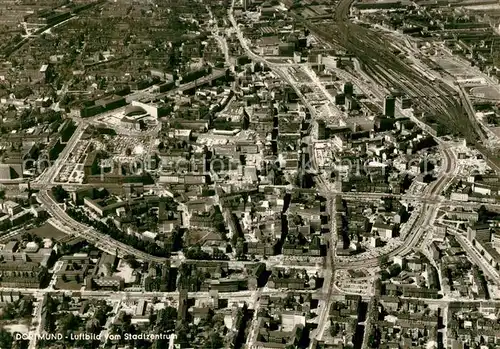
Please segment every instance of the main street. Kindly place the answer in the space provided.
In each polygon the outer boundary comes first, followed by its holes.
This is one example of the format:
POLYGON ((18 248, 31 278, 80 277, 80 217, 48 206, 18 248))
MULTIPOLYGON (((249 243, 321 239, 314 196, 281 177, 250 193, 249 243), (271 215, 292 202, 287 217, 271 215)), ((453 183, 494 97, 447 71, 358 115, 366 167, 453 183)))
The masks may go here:
MULTIPOLYGON (((313 121, 318 119, 314 108, 309 102, 302 93, 295 80, 290 77, 290 75, 280 69, 280 68, 289 66, 285 64, 279 64, 271 62, 253 52, 249 47, 234 17, 234 8, 235 0, 232 1, 231 7, 228 12, 229 19, 236 33, 241 46, 242 46, 249 57, 254 61, 263 63, 279 76, 292 87, 297 94, 299 98, 309 111, 313 121)), ((316 333, 316 338, 322 338, 325 330, 328 318, 329 310, 335 289, 334 266, 334 254, 336 242, 336 231, 334 222, 332 222, 330 237, 330 247, 327 252, 327 267, 325 271, 325 287, 327 296, 322 299, 322 303, 320 307, 318 326, 316 333)), ((323 180, 318 181, 319 191, 323 194, 330 194, 331 190, 323 180)), ((311 151, 312 163, 316 165, 316 160, 314 157, 314 151, 311 151)), ((246 344, 252 345, 252 340, 246 344)), ((256 324, 256 319, 254 319, 253 324, 256 324)), ((334 221, 332 215, 330 220, 334 221)), ((336 206, 330 202, 331 206, 336 206)), ((322 179, 319 175, 317 178, 322 179)))
MULTIPOLYGON (((413 222, 412 229, 404 238, 403 244, 386 255, 387 259, 399 255, 404 255, 409 253, 422 242, 422 240, 427 234, 430 228, 433 224, 442 201, 441 193, 448 183, 453 180, 456 169, 456 162, 454 154, 446 147, 440 139, 435 138, 441 148, 442 162, 441 170, 437 180, 431 183, 420 197, 415 197, 415 199, 424 201, 420 212, 417 212, 418 216, 413 222)), ((327 262, 326 280, 328 288, 326 294, 327 296, 320 311, 316 338, 322 338, 326 325, 328 317, 328 311, 331 300, 331 295, 334 291, 335 283, 335 277, 334 268, 345 269, 373 267, 377 266, 379 262, 379 258, 371 258, 353 262, 340 262, 336 264, 334 260, 327 262)), ((272 63, 257 55, 250 49, 233 15, 232 6, 229 12, 229 17, 240 43, 249 57, 257 61, 265 64, 280 76, 296 90, 299 97, 310 111, 313 121, 317 119, 314 110, 309 104, 300 91, 294 80, 272 63)), ((319 192, 327 197, 335 196, 335 192, 330 189, 323 181, 319 181, 319 192)), ((418 126, 428 133, 430 131, 427 125, 418 120, 414 120, 418 126)), ((335 245, 331 244, 328 253, 327 259, 333 258, 335 249, 335 245)), ((332 209, 330 216, 333 221, 334 210, 332 209)), ((312 163, 316 164, 313 151, 312 163)), ((320 89, 324 94, 329 92, 320 89)), ((335 236, 335 230, 330 233, 335 236)), ((324 99, 328 100, 327 94, 324 99)), ((311 81, 316 84, 315 79, 311 81)), ((309 75, 314 74, 309 71, 309 75)))
MULTIPOLYGON (((125 298, 138 300, 143 299, 156 298, 173 298, 175 299, 179 297, 179 291, 169 292, 164 292, 128 291, 127 290, 121 291, 98 291, 86 290, 82 291, 68 290, 57 290, 50 288, 43 289, 31 288, 19 288, 1 287, 0 292, 5 294, 10 293, 14 294, 18 293, 22 295, 31 295, 36 297, 40 297, 46 294, 54 296, 71 295, 69 296, 84 298, 96 298, 119 299, 125 298)), ((223 299, 238 299, 247 300, 254 295, 255 291, 239 291, 235 292, 219 292, 219 297, 223 299)), ((211 294, 209 291, 205 292, 199 291, 201 292, 189 292, 189 298, 210 298, 211 294)), ((275 295, 277 291, 276 289, 266 289, 258 291, 260 295, 275 295)), ((315 291, 297 291, 297 293, 310 294, 315 291)))
POLYGON ((35 183, 41 189, 49 187, 57 176, 64 164, 66 164, 69 157, 72 154, 75 147, 85 131, 87 125, 83 124, 78 124, 78 125, 72 136, 67 143, 65 147, 58 157, 57 160, 52 163, 49 163, 50 167, 46 168, 35 183))
POLYGON ((330 212, 330 232, 329 247, 327 253, 326 264, 325 268, 327 272, 325 274, 324 285, 327 289, 326 294, 320 307, 318 318, 318 327, 315 334, 315 338, 322 341, 328 322, 328 318, 331 306, 334 300, 332 296, 337 290, 337 293, 342 293, 339 288, 335 284, 335 270, 336 266, 335 261, 337 238, 337 229, 335 217, 336 215, 336 209, 335 198, 328 200, 328 212, 330 212))

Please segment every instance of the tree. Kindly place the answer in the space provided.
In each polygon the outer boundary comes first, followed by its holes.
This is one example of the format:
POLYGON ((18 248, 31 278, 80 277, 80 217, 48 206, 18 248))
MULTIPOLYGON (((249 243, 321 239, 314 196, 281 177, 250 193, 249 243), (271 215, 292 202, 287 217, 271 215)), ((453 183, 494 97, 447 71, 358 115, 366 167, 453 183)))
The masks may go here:
POLYGON ((372 334, 370 334, 368 340, 368 346, 371 348, 376 348, 378 346, 375 336, 372 334))
POLYGON ((381 266, 386 265, 389 261, 389 259, 387 255, 382 255, 378 257, 378 261, 381 266))
POLYGON ((339 334, 341 329, 339 323, 334 323, 336 324, 331 325, 330 330, 331 335, 334 337, 335 337, 339 334))
POLYGON ((68 198, 69 198, 69 193, 60 185, 54 187, 51 189, 54 197, 57 202, 62 203, 68 198))
POLYGON ((244 250, 245 248, 245 242, 244 238, 240 237, 238 237, 235 246, 233 246, 236 253, 236 258, 238 258, 238 259, 243 257, 245 252, 244 250))
POLYGON ((181 347, 184 343, 186 346, 189 342, 187 335, 189 331, 188 327, 186 326, 185 322, 179 322, 176 327, 175 332, 177 336, 176 344, 177 343, 181 344, 181 347))
POLYGON ((1 328, 0 331, 0 348, 4 349, 8 349, 12 348, 13 342, 13 338, 9 331, 8 331, 3 328, 1 328))
POLYGON ((136 260, 134 256, 130 255, 125 255, 123 259, 132 269, 137 269, 140 265, 138 261, 136 260))
POLYGON ((80 322, 80 318, 76 316, 72 313, 66 313, 59 321, 59 328, 60 326, 62 332, 77 330, 79 326, 80 322))
POLYGON ((33 237, 33 241, 39 245, 40 245, 43 243, 43 239, 40 236, 36 235, 33 237))
POLYGON ((224 218, 220 210, 219 206, 215 206, 213 218, 213 223, 216 229, 219 233, 224 233, 225 235, 226 229, 224 219, 224 218))
POLYGON ((479 209, 478 210, 478 221, 482 223, 488 222, 487 221, 489 214, 489 213, 485 205, 481 205, 479 209))
POLYGON ((191 247, 184 251, 186 258, 196 260, 210 260, 211 258, 210 254, 202 250, 200 245, 196 245, 191 247))
POLYGON ((205 349, 219 349, 224 347, 224 342, 222 338, 219 334, 218 332, 213 332, 210 336, 208 340, 203 347, 205 349))
POLYGON ((177 318, 177 311, 175 308, 171 307, 167 307, 165 308, 160 310, 156 321, 158 327, 161 332, 166 332, 171 331, 175 329, 175 321, 177 318))
POLYGON ((107 314, 110 309, 109 305, 104 301, 100 301, 94 314, 94 317, 99 323, 103 327, 106 322, 107 318, 107 314))
POLYGON ((177 226, 176 229, 174 229, 169 237, 170 247, 171 245, 171 251, 178 251, 182 249, 183 244, 183 240, 182 238, 183 234, 177 226))
POLYGON ((86 331, 90 333, 98 333, 101 327, 99 320, 95 318, 92 318, 88 320, 86 324, 86 331))
POLYGON ((33 238, 32 239, 32 235, 28 232, 24 232, 21 236, 21 238, 24 242, 25 241, 31 242, 33 238))
POLYGON ((19 301, 19 305, 18 310, 19 312, 19 316, 24 317, 31 316, 33 311, 33 302, 34 301, 24 298, 19 301))

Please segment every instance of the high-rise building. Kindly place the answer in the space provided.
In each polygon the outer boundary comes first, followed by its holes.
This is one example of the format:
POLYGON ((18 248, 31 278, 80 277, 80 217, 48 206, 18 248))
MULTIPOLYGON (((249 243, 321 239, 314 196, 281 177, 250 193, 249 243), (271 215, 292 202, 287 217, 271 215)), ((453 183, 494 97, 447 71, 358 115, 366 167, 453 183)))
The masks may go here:
POLYGON ((338 105, 344 105, 345 103, 345 99, 346 99, 344 94, 342 93, 343 94, 339 94, 335 95, 335 104, 338 105))
POLYGON ((387 117, 394 117, 395 115, 395 98, 392 96, 386 96, 386 97, 384 101, 384 115, 387 117))
POLYGON ((350 82, 345 82, 343 86, 343 93, 347 96, 352 96, 354 91, 353 88, 353 84, 350 82))
POLYGON ((357 108, 356 100, 350 96, 346 96, 345 101, 345 102, 344 106, 347 111, 351 111, 357 108))
POLYGON ((318 138, 319 140, 323 140, 326 139, 326 124, 324 120, 319 120, 317 121, 318 125, 318 138))
POLYGON ((406 109, 411 108, 412 104, 412 101, 410 97, 406 96, 400 96, 399 99, 400 99, 401 109, 406 109))

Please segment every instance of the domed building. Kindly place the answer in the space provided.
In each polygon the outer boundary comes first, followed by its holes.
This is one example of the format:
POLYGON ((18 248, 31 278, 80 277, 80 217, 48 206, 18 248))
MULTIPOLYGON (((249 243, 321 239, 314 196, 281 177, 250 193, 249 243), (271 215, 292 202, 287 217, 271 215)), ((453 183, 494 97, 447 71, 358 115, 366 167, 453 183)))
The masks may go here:
POLYGON ((141 116, 148 113, 148 112, 141 107, 136 105, 130 105, 126 107, 124 114, 126 117, 130 117, 141 116))
POLYGON ((140 130, 142 125, 146 122, 146 119, 152 118, 149 114, 145 109, 140 106, 134 105, 130 105, 125 108, 123 119, 122 117, 121 122, 123 127, 131 129, 140 130))

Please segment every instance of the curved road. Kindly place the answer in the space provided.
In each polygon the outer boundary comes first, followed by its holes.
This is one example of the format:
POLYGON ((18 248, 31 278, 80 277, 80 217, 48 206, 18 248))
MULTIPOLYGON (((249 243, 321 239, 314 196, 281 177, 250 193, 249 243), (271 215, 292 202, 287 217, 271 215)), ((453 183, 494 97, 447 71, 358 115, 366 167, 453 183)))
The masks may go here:
POLYGON ((126 244, 120 242, 104 234, 98 232, 93 228, 77 221, 72 218, 55 202, 47 191, 40 191, 37 197, 41 203, 45 205, 55 220, 56 219, 60 224, 57 228, 59 228, 69 234, 83 237, 88 241, 96 245, 107 252, 113 254, 117 252, 120 257, 127 255, 132 255, 139 259, 161 263, 166 261, 167 258, 157 257, 136 249, 126 244))
MULTIPOLYGON (((432 224, 438 209, 439 204, 432 204, 424 203, 417 219, 411 227, 419 227, 414 234, 409 234, 402 245, 388 253, 379 257, 360 260, 351 262, 337 263, 336 268, 341 269, 364 268, 378 265, 380 257, 386 257, 390 259, 395 256, 408 254, 414 248, 418 246, 424 236, 428 231, 428 227, 432 224)), ((445 165, 441 172, 440 178, 431 184, 426 189, 423 197, 431 199, 436 199, 436 202, 439 202, 439 195, 444 188, 452 178, 451 174, 455 171, 456 165, 453 154, 447 149, 445 149, 443 158, 445 165)))

